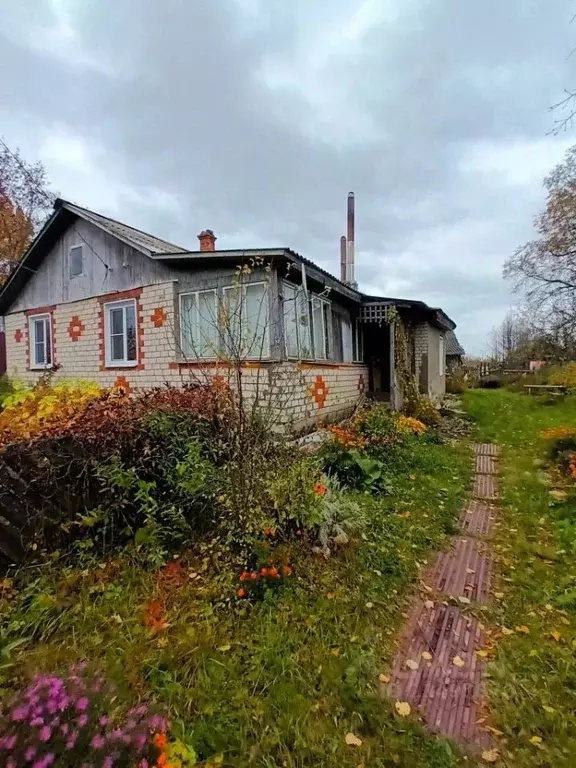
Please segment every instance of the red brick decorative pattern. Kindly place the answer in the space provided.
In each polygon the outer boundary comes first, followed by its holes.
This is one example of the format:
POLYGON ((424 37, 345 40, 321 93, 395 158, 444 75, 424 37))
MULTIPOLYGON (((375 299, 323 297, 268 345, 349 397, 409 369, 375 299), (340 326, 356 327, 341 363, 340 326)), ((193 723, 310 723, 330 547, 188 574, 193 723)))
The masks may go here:
POLYGON ((135 370, 145 370, 144 335, 144 318, 143 309, 141 301, 142 288, 138 288, 122 292, 117 292, 98 297, 97 300, 100 306, 98 313, 98 332, 100 367, 100 371, 124 369, 128 366, 106 366, 105 340, 104 304, 115 301, 121 301, 131 299, 136 299, 136 314, 138 345, 138 361, 135 370))
POLYGON ((126 394, 130 394, 132 391, 131 385, 124 375, 119 375, 116 379, 114 383, 114 388, 121 390, 126 394))
POLYGON ((14 336, 14 340, 17 344, 21 343, 24 337, 24 335, 23 331, 19 328, 15 330, 14 336))
POLYGON ((317 375, 311 389, 311 395, 319 409, 323 408, 328 397, 329 389, 322 375, 317 375))
POLYGON ((162 328, 165 324, 168 318, 166 311, 162 307, 158 307, 154 309, 154 310, 150 318, 151 321, 156 328, 162 328))
POLYGON ((77 315, 72 317, 68 326, 68 334, 73 342, 77 342, 80 338, 85 330, 85 325, 77 315))

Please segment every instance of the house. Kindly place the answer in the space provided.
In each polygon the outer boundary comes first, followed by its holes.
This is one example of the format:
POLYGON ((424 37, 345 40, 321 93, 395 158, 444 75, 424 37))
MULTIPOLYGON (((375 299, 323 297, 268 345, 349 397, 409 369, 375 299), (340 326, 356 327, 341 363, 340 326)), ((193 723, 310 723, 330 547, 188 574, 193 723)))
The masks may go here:
POLYGON ((446 369, 448 373, 450 373, 463 366, 463 358, 465 354, 465 351, 459 342, 453 330, 451 330, 446 332, 445 341, 446 363, 446 369))
POLYGON ((0 293, 0 314, 5 320, 8 375, 32 382, 51 368, 56 378, 80 378, 132 390, 168 384, 177 385, 225 376, 253 401, 263 402, 283 422, 300 429, 347 415, 366 394, 400 405, 406 369, 419 383, 420 390, 437 400, 445 391, 444 338, 456 325, 439 309, 430 308, 424 302, 363 295, 354 282, 353 196, 351 215, 349 202, 348 240, 342 239, 340 280, 288 248, 225 250, 216 248, 216 237, 210 229, 200 233, 198 250, 187 250, 60 198, 55 204, 53 213, 0 293))

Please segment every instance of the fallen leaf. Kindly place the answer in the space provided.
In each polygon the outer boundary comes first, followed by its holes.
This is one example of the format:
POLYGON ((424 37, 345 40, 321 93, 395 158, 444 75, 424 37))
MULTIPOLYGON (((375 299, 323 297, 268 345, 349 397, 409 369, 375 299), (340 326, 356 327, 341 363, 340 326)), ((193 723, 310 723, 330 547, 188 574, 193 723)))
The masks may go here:
POLYGON ((222 652, 226 652, 230 650, 231 649, 231 645, 230 644, 226 644, 219 647, 218 646, 218 651, 222 652))
POLYGON ((486 726, 486 730, 497 736, 503 736, 504 734, 505 733, 491 726, 486 726))
POLYGON ((458 655, 453 658, 453 664, 458 667, 462 667, 465 665, 465 661, 459 656, 458 655))
POLYGON ((499 760, 499 755, 498 750, 492 749, 490 750, 486 750, 482 752, 482 760, 488 763, 495 763, 499 760))
POLYGON ((423 651, 421 655, 422 658, 428 661, 432 660, 433 657, 432 654, 426 651, 423 651))
POLYGON ((517 631, 525 634, 529 634, 530 633, 530 629, 525 625, 523 625, 516 627, 516 629, 517 631))
POLYGON ((330 600, 334 599, 335 594, 330 592, 326 594, 327 599, 330 600))
POLYGON ((395 706, 396 712, 401 716, 406 716, 410 715, 411 709, 409 703, 401 701, 396 701, 395 706))
POLYGON ((570 620, 563 616, 560 616, 560 619, 562 623, 568 626, 570 626, 570 620))
POLYGON ((463 604, 470 604, 470 598, 463 596, 458 596, 458 600, 463 604))
POLYGON ((373 608, 374 604, 371 602, 367 602, 365 605, 366 608, 369 609, 373 608))
POLYGON ((379 675, 379 680, 381 683, 385 683, 385 684, 390 682, 390 678, 389 676, 382 673, 382 674, 379 675))
POLYGON ((496 599, 500 600, 504 598, 504 593, 500 592, 495 592, 494 595, 496 599))
POLYGON ((362 741, 361 739, 357 737, 354 733, 350 732, 346 734, 345 739, 346 744, 352 746, 361 746, 363 742, 362 741))
POLYGON ((505 635, 512 635, 514 632, 515 631, 506 627, 502 626, 502 633, 505 635))
POLYGON ((334 648, 330 650, 330 652, 331 654, 337 657, 339 657, 340 653, 340 649, 338 648, 334 648))
POLYGON ((426 600, 424 604, 424 607, 429 610, 433 608, 434 608, 434 602, 430 600, 426 600))
POLYGON ((405 661, 405 665, 410 669, 414 671, 418 669, 419 668, 419 664, 418 662, 414 660, 409 659, 405 661))
POLYGON ((541 744, 542 742, 542 738, 538 736, 534 735, 536 736, 532 736, 529 740, 530 743, 537 746, 541 744))
POLYGON ((543 710, 549 714, 551 714, 555 713, 556 710, 554 708, 547 705, 543 705, 543 710))
POLYGON ((547 611, 551 611, 553 610, 553 606, 551 604, 547 604, 546 603, 545 608, 547 611))
POLYGON ((556 631, 555 631, 551 633, 551 637, 557 642, 559 642, 561 636, 560 632, 556 631))
POLYGON ((466 571, 467 574, 471 575, 475 573, 475 571, 473 569, 467 568, 466 571))
POLYGON ((486 658, 488 655, 488 650, 484 649, 480 649, 482 650, 477 650, 476 653, 479 657, 484 658, 486 658))

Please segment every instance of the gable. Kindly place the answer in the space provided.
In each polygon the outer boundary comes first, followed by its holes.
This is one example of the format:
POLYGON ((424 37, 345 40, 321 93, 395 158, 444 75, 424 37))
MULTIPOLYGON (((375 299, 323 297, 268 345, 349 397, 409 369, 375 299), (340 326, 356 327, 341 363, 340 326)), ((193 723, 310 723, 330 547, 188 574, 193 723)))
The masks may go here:
POLYGON ((169 279, 173 276, 167 267, 151 259, 119 239, 86 220, 78 218, 73 221, 38 260, 36 270, 27 276, 25 284, 9 307, 5 310, 7 314, 37 307, 54 305, 88 298, 110 292, 128 290, 139 286, 169 279), (70 249, 82 245, 82 275, 70 278, 70 249))

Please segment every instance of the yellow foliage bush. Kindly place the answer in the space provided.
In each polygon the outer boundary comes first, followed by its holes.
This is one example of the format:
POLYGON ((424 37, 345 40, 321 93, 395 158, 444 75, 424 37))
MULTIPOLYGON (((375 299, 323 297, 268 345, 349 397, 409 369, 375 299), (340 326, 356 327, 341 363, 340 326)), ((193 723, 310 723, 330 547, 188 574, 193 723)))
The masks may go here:
POLYGON ((64 426, 84 412, 90 401, 102 395, 104 390, 95 383, 87 381, 69 381, 56 384, 52 386, 42 382, 33 389, 19 389, 4 399, 3 409, 0 413, 0 444, 21 439, 27 440, 47 434, 53 429, 64 426))
POLYGON ((548 380, 550 384, 572 387, 576 387, 576 362, 569 362, 557 368, 551 372, 548 380))
POLYGON ((402 415, 398 417, 397 426, 398 431, 406 433, 422 434, 427 431, 426 425, 422 422, 415 418, 402 415))

